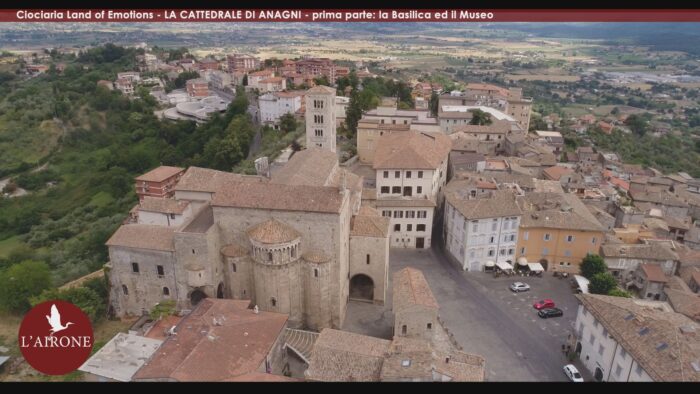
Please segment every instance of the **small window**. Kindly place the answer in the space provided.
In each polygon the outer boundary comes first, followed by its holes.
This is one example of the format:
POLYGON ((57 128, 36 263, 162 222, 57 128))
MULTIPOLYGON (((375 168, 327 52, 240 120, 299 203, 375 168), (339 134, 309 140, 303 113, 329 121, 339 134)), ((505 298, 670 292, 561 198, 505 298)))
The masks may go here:
POLYGON ((319 274, 319 273, 318 269, 314 269, 314 277, 318 278, 319 274))
POLYGON ((190 250, 192 251, 192 254, 195 254, 195 252, 196 254, 195 249, 190 250))
POLYGON ((272 252, 268 252, 268 261, 272 261, 273 260, 273 256, 272 252))
POLYGON ((164 276, 164 267, 161 265, 157 265, 157 275, 160 276, 164 276))
POLYGON ((493 236, 491 236, 489 242, 491 244, 493 244, 495 241, 495 237, 493 236))
POLYGON ((542 254, 545 256, 549 254, 549 252, 548 248, 543 248, 543 250, 542 254))
POLYGON ((400 178, 400 171, 395 171, 395 178, 400 178))
POLYGON ((416 231, 423 232, 425 231, 425 224, 418 224, 416 228, 417 228, 416 231))
POLYGON ((566 238, 566 242, 573 242, 574 238, 574 236, 572 235, 568 235, 566 238))
POLYGON ((418 212, 418 216, 416 217, 421 218, 427 218, 427 211, 423 210, 419 211, 418 212))
POLYGON ((367 254, 366 257, 366 264, 368 264, 369 266, 370 262, 370 254, 367 254))
POLYGON ((526 253, 526 248, 524 247, 522 247, 520 251, 520 254, 523 255, 526 253))
POLYGON ((547 233, 544 236, 544 240, 547 241, 549 241, 551 238, 551 234, 547 233))
POLYGON ((636 370, 636 374, 641 376, 643 371, 642 366, 638 364, 637 365, 636 370))
POLYGON ((412 231, 412 224, 407 224, 406 232, 407 231, 412 231))
POLYGON ((276 298, 272 297, 271 299, 271 303, 272 307, 276 307, 277 302, 276 298))
POLYGON ((593 243, 591 244, 596 244, 597 240, 596 237, 592 237, 591 242, 593 243))
POLYGON ((133 262, 132 265, 132 272, 134 273, 138 273, 140 272, 139 268, 139 264, 135 262, 133 262))
POLYGON ((411 178, 411 171, 406 171, 406 178, 411 178))
POLYGON ((388 186, 382 186, 380 190, 380 193, 383 194, 389 194, 390 192, 390 187, 388 186))
POLYGON ((395 224, 394 227, 394 231, 401 231, 401 229, 400 224, 395 224))
POLYGON ((122 290, 124 295, 128 295, 128 289, 126 285, 122 285, 122 290))
POLYGON ((407 327, 406 325, 402 325, 402 335, 406 335, 407 333, 407 327))
POLYGON ((401 187, 399 186, 396 186, 392 187, 392 194, 401 194, 401 187))
POLYGON ((603 354, 605 350, 604 346, 601 344, 600 346, 599 344, 599 349, 598 351, 599 355, 603 355, 603 354))
POLYGON ((232 268, 232 272, 235 272, 233 273, 237 272, 237 267, 235 263, 233 263, 231 264, 232 268))
POLYGON ((620 354, 621 358, 624 359, 626 358, 627 354, 626 350, 622 347, 619 348, 621 349, 620 354))
POLYGON ((490 257, 494 256, 495 251, 493 250, 489 250, 488 252, 488 256, 490 257))
POLYGON ((427 323, 427 328, 428 330, 432 329, 432 323, 427 323))
POLYGON ((422 186, 417 186, 417 188, 416 193, 418 194, 422 194, 422 186))
POLYGON ((418 178, 423 178, 423 171, 418 171, 418 178))
POLYGON ((383 177, 386 178, 388 178, 389 174, 389 173, 388 171, 384 171, 383 173, 383 177))
POLYGON ((169 288, 167 287, 163 287, 162 292, 163 290, 163 295, 165 296, 169 296, 170 294, 169 288))
POLYGON ((175 219, 175 214, 173 213, 170 214, 170 219, 175 219))

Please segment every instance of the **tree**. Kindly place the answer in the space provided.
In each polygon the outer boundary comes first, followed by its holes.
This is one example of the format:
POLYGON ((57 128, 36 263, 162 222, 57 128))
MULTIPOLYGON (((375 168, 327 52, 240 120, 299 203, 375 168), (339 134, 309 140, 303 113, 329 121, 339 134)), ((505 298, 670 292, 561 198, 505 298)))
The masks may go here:
POLYGON ((285 134, 294 131, 297 127, 297 123, 296 119, 294 115, 290 113, 287 113, 280 117, 280 128, 285 134))
POLYGON ((315 84, 318 85, 331 86, 330 82, 327 76, 325 75, 320 75, 322 76, 313 79, 315 84))
POLYGON ((46 263, 37 261, 28 260, 11 266, 5 271, 0 273, 0 307, 9 311, 19 313, 26 312, 30 307, 29 298, 38 294, 51 286, 50 269, 46 263))
POLYGON ((345 122, 348 129, 353 135, 357 133, 357 126, 362 116, 362 111, 359 94, 354 89, 351 94, 349 103, 348 107, 346 111, 346 118, 345 122))
POLYGON ((596 254, 588 254, 582 261, 580 268, 581 274, 585 277, 590 280, 597 274, 607 272, 607 266, 604 261, 602 257, 596 254))
POLYGON ((628 298, 632 298, 632 295, 627 291, 621 289, 617 287, 616 287, 611 290, 608 293, 609 296, 621 297, 628 298))
POLYGON ((614 277, 608 272, 598 273, 599 274, 594 275, 590 281, 589 289, 590 293, 595 294, 599 294, 608 295, 612 290, 616 288, 617 284, 614 277))
POLYGON ((472 112, 472 118, 470 122, 471 125, 488 125, 492 124, 492 120, 490 114, 479 109, 476 109, 470 112, 472 112))
POLYGON ((640 137, 646 134, 648 130, 648 124, 646 120, 641 116, 634 114, 629 115, 625 122, 625 123, 631 130, 635 134, 640 137))
POLYGON ((32 306, 36 305, 49 300, 60 300, 69 302, 80 308, 90 319, 94 323, 106 315, 106 299, 102 298, 97 292, 87 287, 76 287, 63 290, 57 289, 49 289, 42 291, 40 295, 31 297, 30 301, 32 306))
POLYGON ((433 91, 429 100, 429 108, 430 112, 433 117, 437 117, 439 104, 439 95, 434 91, 433 91))

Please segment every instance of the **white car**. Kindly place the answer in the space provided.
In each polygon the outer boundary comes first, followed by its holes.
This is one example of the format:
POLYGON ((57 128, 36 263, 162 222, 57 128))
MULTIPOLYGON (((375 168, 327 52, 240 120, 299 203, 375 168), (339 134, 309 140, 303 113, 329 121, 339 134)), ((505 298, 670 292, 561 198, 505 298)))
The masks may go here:
POLYGON ((516 282, 510 285, 510 289, 514 292, 519 292, 526 291, 530 290, 530 286, 528 284, 521 282, 516 282))
POLYGON ((584 381, 581 375, 575 366, 571 364, 570 364, 563 367, 564 372, 567 377, 573 382, 584 382, 584 381))

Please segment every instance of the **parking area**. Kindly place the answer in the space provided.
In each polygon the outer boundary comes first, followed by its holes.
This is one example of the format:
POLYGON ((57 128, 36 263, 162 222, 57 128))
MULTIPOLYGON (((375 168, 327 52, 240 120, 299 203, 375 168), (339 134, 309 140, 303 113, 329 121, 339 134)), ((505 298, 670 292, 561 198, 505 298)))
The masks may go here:
MULTIPOLYGON (((446 326, 466 352, 480 354, 486 358, 487 381, 567 381, 561 368, 568 363, 561 347, 566 341, 575 320, 578 303, 568 280, 555 278, 548 272, 542 277, 505 277, 494 278, 492 274, 464 272, 453 265, 438 251, 432 249, 426 250, 393 249, 391 253, 390 270, 391 274, 405 267, 414 267, 422 270, 440 306, 440 315, 446 326), (542 298, 551 298, 564 313, 562 317, 540 319, 532 304, 542 298), (508 287, 513 281, 522 281, 532 286, 529 292, 512 293, 508 287)), ((387 302, 383 307, 359 302, 350 302, 343 329, 368 335, 390 338, 393 321, 391 310, 391 282, 387 294, 387 302)), ((580 365, 574 362, 586 380, 591 379, 580 365)))

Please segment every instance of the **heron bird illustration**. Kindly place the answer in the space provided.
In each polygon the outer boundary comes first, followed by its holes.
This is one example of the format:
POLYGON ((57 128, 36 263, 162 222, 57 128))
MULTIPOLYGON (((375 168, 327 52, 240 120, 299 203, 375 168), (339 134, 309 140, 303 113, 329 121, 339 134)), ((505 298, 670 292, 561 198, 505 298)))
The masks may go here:
POLYGON ((67 322, 64 327, 61 323, 61 317, 55 304, 53 304, 51 308, 51 315, 45 315, 48 321, 51 326, 51 336, 56 333, 63 330, 67 329, 70 324, 75 324, 71 322, 67 322))

